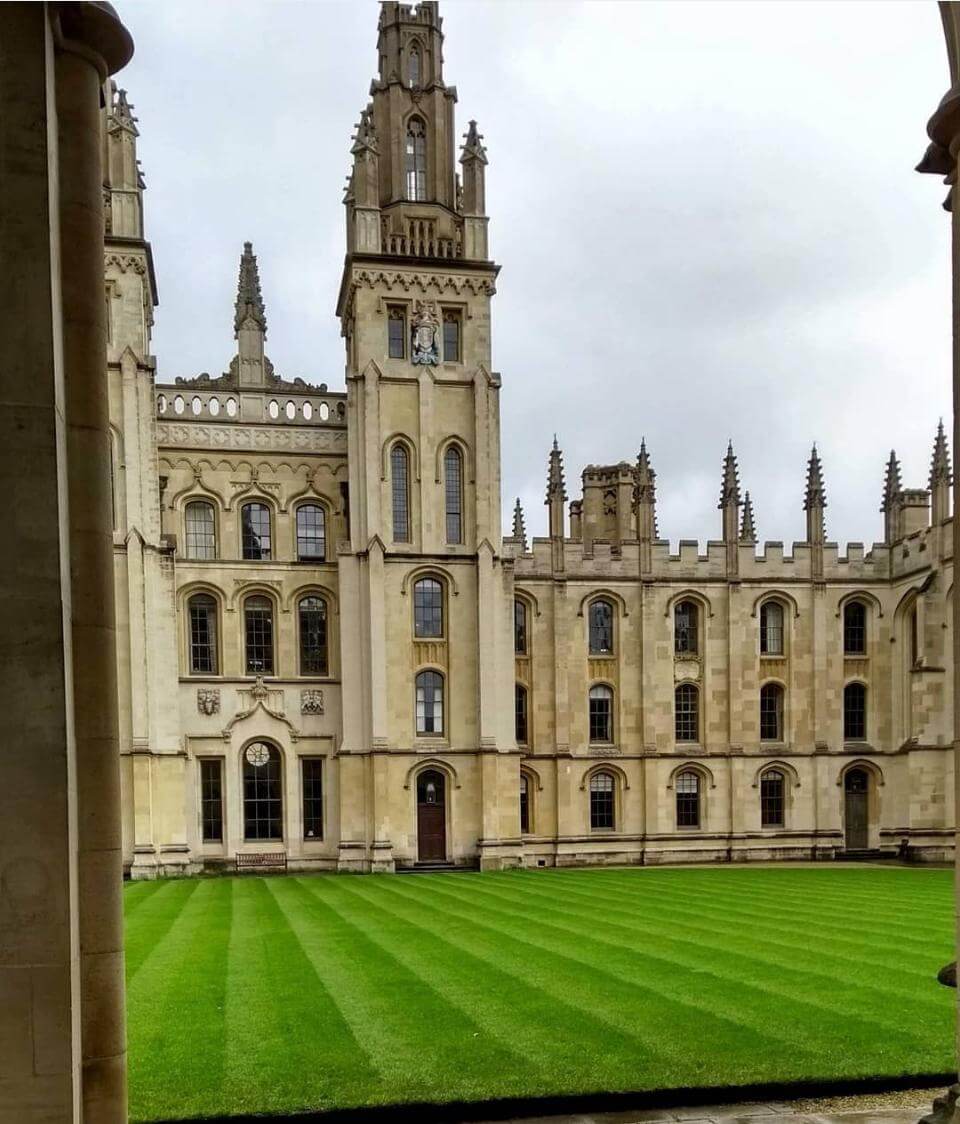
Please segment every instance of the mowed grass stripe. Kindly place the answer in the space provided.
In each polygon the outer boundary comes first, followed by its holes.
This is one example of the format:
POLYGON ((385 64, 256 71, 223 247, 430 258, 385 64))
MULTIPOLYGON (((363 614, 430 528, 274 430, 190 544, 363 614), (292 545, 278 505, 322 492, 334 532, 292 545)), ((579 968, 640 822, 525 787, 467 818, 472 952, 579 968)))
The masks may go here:
MULTIPOLYGON (((137 1122, 211 1114, 220 1100, 226 1030, 224 1014, 227 949, 231 926, 231 889, 229 880, 192 881, 169 883, 170 890, 182 890, 173 900, 180 902, 181 912, 161 936, 128 985, 128 1050, 131 1119, 137 1122)), ((145 909, 134 915, 139 922, 144 918, 145 909)))
POLYGON ((247 876, 230 882, 232 927, 229 940, 226 985, 226 1034, 222 1096, 223 1110, 232 1114, 292 1111, 306 1103, 323 1109, 344 1102, 354 1086, 368 1087, 378 1076, 301 945, 273 891, 273 880, 247 876), (290 1087, 289 1072, 300 1074, 296 1089, 290 1087), (251 1057, 257 1060, 257 1080, 251 1080, 251 1057))
MULTIPOLYGON (((757 1055, 770 1053, 770 1039, 778 1039, 781 1045, 792 1041, 794 1052, 803 1049, 819 1055, 818 1043, 823 1036, 817 1025, 820 1019, 843 1022, 843 1043, 858 1048, 861 1057, 885 1063, 890 1052, 886 1041, 896 1033, 901 1037, 900 1047, 928 1045, 929 1040, 906 1032, 893 1015, 882 1022, 875 1013, 877 1000, 868 1005, 866 1017, 848 1013, 847 1008, 858 993, 854 986, 837 1002, 824 1003, 817 988, 812 988, 814 1010, 791 994, 798 987, 810 986, 803 973, 796 973, 787 987, 773 974, 755 984, 758 966, 745 959, 740 972, 735 967, 720 976, 712 972, 709 961, 693 942, 686 942, 690 954, 683 959, 667 958, 651 950, 649 942, 637 941, 618 932, 614 938, 596 934, 608 928, 599 909, 587 913, 581 926, 565 920, 562 910, 542 906, 536 916, 538 942, 554 951, 568 947, 570 934, 577 936, 578 954, 597 970, 625 983, 632 981, 656 989, 658 982, 661 996, 676 1003, 698 1004, 715 1021, 724 1020, 767 1041, 765 1046, 757 1045, 757 1055), (559 919, 546 920, 544 913, 559 914, 559 919), (808 1029, 806 1042, 801 1028, 808 1029)), ((529 927, 523 915, 529 907, 523 894, 513 900, 506 909, 498 891, 487 887, 504 883, 505 879, 487 880, 487 886, 475 892, 486 900, 482 908, 487 921, 495 917, 499 928, 529 927)), ((728 1046, 721 1034, 716 1047, 704 1046, 723 1056, 728 1046)), ((807 1069, 799 1069, 798 1075, 818 1076, 807 1069)), ((865 1072, 876 1063, 868 1060, 863 1063, 865 1072)), ((449 882, 441 892, 452 893, 449 882)), ((836 984, 833 991, 843 991, 842 985, 836 984)))
MULTIPOLYGON (((644 967, 644 955, 632 956, 629 964, 622 963, 615 945, 593 939, 587 930, 561 931, 541 918, 532 925, 487 900, 470 903, 450 885, 450 880, 464 882, 462 875, 438 875, 447 882, 429 888, 404 884, 421 909, 434 909, 441 918, 455 912, 503 946, 516 943, 528 959, 535 959, 549 967, 548 990, 602 1013, 601 1017, 622 1032, 638 1035, 650 1051, 660 1053, 671 1084, 707 1083, 713 1057, 726 1057, 735 1068, 739 1056, 748 1059, 782 1051, 790 1043, 795 1060, 806 1051, 784 1035, 779 1040, 742 1018, 732 1003, 728 1010, 717 1010, 688 982, 644 967)), ((647 1087, 652 1074, 645 1072, 636 1088, 647 1087)), ((734 1080, 746 1080, 737 1069, 729 1075, 734 1080)), ((594 925, 602 925, 602 918, 594 917, 594 925)))
POLYGON ((505 1074, 522 1064, 521 1057, 485 1036, 477 1024, 403 964, 389 944, 376 944, 368 930, 372 919, 356 923, 344 916, 338 907, 345 890, 338 888, 339 878, 333 877, 306 880, 295 878, 279 881, 274 894, 319 976, 336 999, 342 1016, 379 1071, 381 1082, 365 1092, 358 1091, 358 1099, 373 1103, 438 1098, 483 1097, 491 1073, 505 1074))
POLYGON ((148 881, 144 880, 131 883, 125 887, 123 897, 124 916, 129 917, 146 901, 155 893, 163 887, 165 882, 161 880, 154 880, 148 881))
POLYGON ((154 881, 147 885, 157 888, 150 895, 141 895, 131 911, 125 910, 127 925, 125 947, 125 967, 128 987, 144 962, 161 943, 165 935, 178 920, 186 903, 200 884, 197 880, 154 881), (137 924, 128 924, 135 916, 137 924))
POLYGON ((476 938, 473 925, 442 911, 425 910, 394 886, 386 883, 371 887, 354 879, 343 886, 348 894, 358 898, 357 911, 370 907, 378 910, 374 932, 387 935, 406 964, 420 976, 430 978, 448 1001, 471 1013, 486 1035, 510 1042, 512 1049, 523 1054, 524 1064, 509 1075, 510 1095, 535 1095, 545 1089, 556 1091, 582 1086, 585 1078, 597 1089, 605 1088, 628 1073, 660 1068, 663 1060, 634 1034, 628 1034, 595 1016, 590 1010, 547 993, 543 985, 544 968, 533 959, 525 958, 511 970, 512 961, 501 946, 476 938))

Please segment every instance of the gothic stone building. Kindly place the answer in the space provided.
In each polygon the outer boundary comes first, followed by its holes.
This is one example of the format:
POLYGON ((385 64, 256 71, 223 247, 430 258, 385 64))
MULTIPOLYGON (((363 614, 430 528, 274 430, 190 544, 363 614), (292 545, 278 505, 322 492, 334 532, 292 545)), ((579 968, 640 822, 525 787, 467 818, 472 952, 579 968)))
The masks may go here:
POLYGON ((438 5, 383 3, 379 17, 378 72, 357 129, 345 209, 347 249, 337 310, 346 350, 346 391, 282 378, 265 354, 267 319, 252 245, 244 245, 233 328, 237 350, 224 375, 161 380, 149 345, 157 288, 143 218, 135 120, 123 91, 108 89, 104 114, 108 373, 113 438, 116 601, 126 864, 133 878, 203 870, 277 853, 293 868, 386 872, 416 864, 510 866, 813 858, 906 849, 919 860, 947 857, 954 821, 950 678, 952 574, 948 448, 938 432, 928 489, 904 489, 892 454, 884 492, 885 542, 840 553, 824 534, 825 487, 815 450, 808 467, 805 540, 786 552, 781 542, 756 543, 751 507, 728 449, 721 483, 722 540, 671 547, 657 536, 654 472, 645 447, 635 462, 586 468, 580 497, 567 504, 561 453, 554 442, 548 469, 549 537, 527 541, 519 505, 510 537, 502 536, 499 430, 501 379, 491 365, 490 320, 498 268, 489 257, 484 185, 487 157, 474 121, 456 157, 455 88, 444 83, 438 5))

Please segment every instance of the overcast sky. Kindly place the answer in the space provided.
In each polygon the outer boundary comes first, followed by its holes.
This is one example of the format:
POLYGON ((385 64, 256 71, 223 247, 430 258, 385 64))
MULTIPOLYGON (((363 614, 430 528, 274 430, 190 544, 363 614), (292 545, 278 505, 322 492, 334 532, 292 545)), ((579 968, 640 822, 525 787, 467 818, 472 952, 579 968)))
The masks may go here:
MULTIPOLYGON (((545 534, 545 465, 554 430, 562 445, 571 499, 585 464, 633 460, 644 435, 658 476, 659 533, 668 538, 718 539, 721 459, 730 437, 754 502, 760 539, 801 539, 805 466, 812 440, 820 446, 828 495, 827 536, 840 541, 880 539, 883 468, 892 445, 901 456, 906 486, 925 486, 936 422, 950 411, 949 224, 939 180, 912 171, 925 148, 925 123, 949 82, 935 3, 586 3, 444 0, 445 79, 458 90, 458 132, 475 116, 488 147, 487 195, 492 256, 503 266, 493 307, 494 368, 502 374, 503 497, 507 534, 514 496, 524 500, 529 534, 545 534)), ((343 349, 334 312, 344 250, 342 195, 352 131, 376 70, 376 4, 117 0, 138 49, 120 79, 136 108, 146 183, 146 222, 157 265, 160 298, 154 342, 161 380, 225 370, 233 353, 232 312, 241 242, 252 239, 259 260, 269 325, 267 346, 278 373, 343 389, 343 349)))

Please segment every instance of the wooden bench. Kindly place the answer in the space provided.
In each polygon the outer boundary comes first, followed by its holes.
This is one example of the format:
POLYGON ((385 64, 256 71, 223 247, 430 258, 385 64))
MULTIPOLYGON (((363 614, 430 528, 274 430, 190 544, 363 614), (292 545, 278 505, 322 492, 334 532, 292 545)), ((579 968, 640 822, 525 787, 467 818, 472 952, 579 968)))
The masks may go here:
POLYGON ((236 869, 238 873, 244 870, 270 868, 278 868, 286 870, 287 866, 287 856, 285 852, 264 852, 260 853, 237 853, 236 858, 236 869))

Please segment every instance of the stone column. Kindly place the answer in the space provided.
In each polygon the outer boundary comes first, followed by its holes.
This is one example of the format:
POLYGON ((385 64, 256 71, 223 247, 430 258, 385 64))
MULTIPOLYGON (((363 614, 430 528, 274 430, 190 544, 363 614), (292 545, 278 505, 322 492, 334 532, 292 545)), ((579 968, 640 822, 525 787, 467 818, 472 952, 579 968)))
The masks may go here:
POLYGON ((5 170, 0 206, 0 309, 0 476, 10 515, 6 528, 7 561, 0 582, 4 611, 0 701, 9 737, 0 756, 0 946, 0 1122, 124 1122, 126 1118, 118 753, 105 351, 99 101, 101 82, 132 55, 131 39, 108 4, 79 3, 70 5, 7 4, 0 13, 0 161, 5 170))

